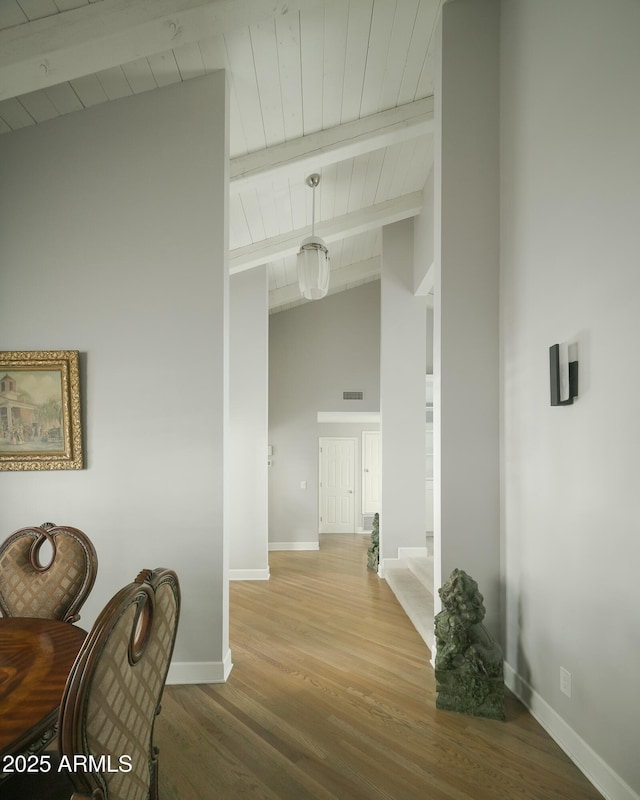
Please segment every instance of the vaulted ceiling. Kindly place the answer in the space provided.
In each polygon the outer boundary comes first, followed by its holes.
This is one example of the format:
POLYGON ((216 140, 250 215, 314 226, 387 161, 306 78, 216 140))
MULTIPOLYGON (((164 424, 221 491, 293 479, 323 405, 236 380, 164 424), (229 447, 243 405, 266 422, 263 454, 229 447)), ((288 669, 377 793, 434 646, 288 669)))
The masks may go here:
POLYGON ((223 68, 228 71, 230 92, 230 269, 232 273, 268 263, 271 312, 302 303, 297 285, 295 255, 303 238, 310 234, 312 194, 305 181, 308 174, 319 171, 322 179, 316 195, 316 232, 328 243, 331 259, 331 292, 344 290, 380 276, 381 226, 421 212, 422 191, 433 162, 433 31, 442 0, 184 0, 0 0, 0 134, 124 97, 193 78, 223 68))

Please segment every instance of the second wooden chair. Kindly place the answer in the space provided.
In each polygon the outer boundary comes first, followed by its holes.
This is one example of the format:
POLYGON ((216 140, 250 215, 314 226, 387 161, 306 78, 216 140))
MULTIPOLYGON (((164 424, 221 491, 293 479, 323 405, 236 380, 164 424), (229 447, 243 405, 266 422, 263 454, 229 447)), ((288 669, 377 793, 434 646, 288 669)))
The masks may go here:
POLYGON ((67 526, 58 526, 53 523, 44 523, 40 526, 20 528, 0 545, 0 611, 4 617, 33 617, 59 620, 72 623, 80 618, 79 611, 90 593, 96 578, 98 562, 93 544, 81 530, 67 526), (46 544, 50 545, 51 553, 48 563, 43 564, 40 558, 42 548, 46 544))

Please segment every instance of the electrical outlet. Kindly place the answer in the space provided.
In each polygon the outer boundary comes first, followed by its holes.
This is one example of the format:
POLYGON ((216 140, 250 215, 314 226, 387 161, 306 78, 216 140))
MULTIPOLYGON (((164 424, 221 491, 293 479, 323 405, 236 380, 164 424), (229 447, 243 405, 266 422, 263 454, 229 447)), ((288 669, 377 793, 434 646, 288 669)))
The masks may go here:
POLYGON ((563 667, 560 667, 560 689, 567 697, 571 698, 571 673, 563 667))

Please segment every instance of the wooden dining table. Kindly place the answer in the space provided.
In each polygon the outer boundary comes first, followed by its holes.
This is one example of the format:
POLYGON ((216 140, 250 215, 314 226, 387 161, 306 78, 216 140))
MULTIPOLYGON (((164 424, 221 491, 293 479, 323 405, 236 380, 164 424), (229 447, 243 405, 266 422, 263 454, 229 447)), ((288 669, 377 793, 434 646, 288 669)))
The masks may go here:
POLYGON ((57 715, 68 675, 86 636, 86 631, 72 624, 51 620, 32 618, 0 618, 0 758, 0 774, 10 760, 10 756, 31 751, 46 746, 48 735, 51 739, 57 720, 57 715))

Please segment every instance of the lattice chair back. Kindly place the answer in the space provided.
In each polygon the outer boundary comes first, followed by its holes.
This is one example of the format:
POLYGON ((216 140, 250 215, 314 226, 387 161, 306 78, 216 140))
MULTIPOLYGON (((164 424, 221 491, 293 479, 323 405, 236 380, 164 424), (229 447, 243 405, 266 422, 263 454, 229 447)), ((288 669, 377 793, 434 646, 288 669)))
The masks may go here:
POLYGON ((169 569, 143 570, 133 583, 120 590, 104 608, 88 636, 69 676, 59 712, 59 744, 61 756, 71 762, 79 755, 87 758, 86 767, 69 774, 76 791, 73 797, 99 800, 156 800, 158 795, 157 750, 153 744, 153 730, 174 647, 180 609, 180 589, 177 575, 169 569))
POLYGON ((0 611, 4 617, 34 617, 60 620, 73 623, 79 619, 79 611, 89 594, 95 581, 98 565, 96 552, 89 538, 80 530, 67 526, 58 526, 53 523, 44 523, 38 527, 26 527, 18 530, 0 545, 0 611), (42 563, 40 559, 41 550, 46 541, 49 545, 52 553, 49 563, 42 563))

